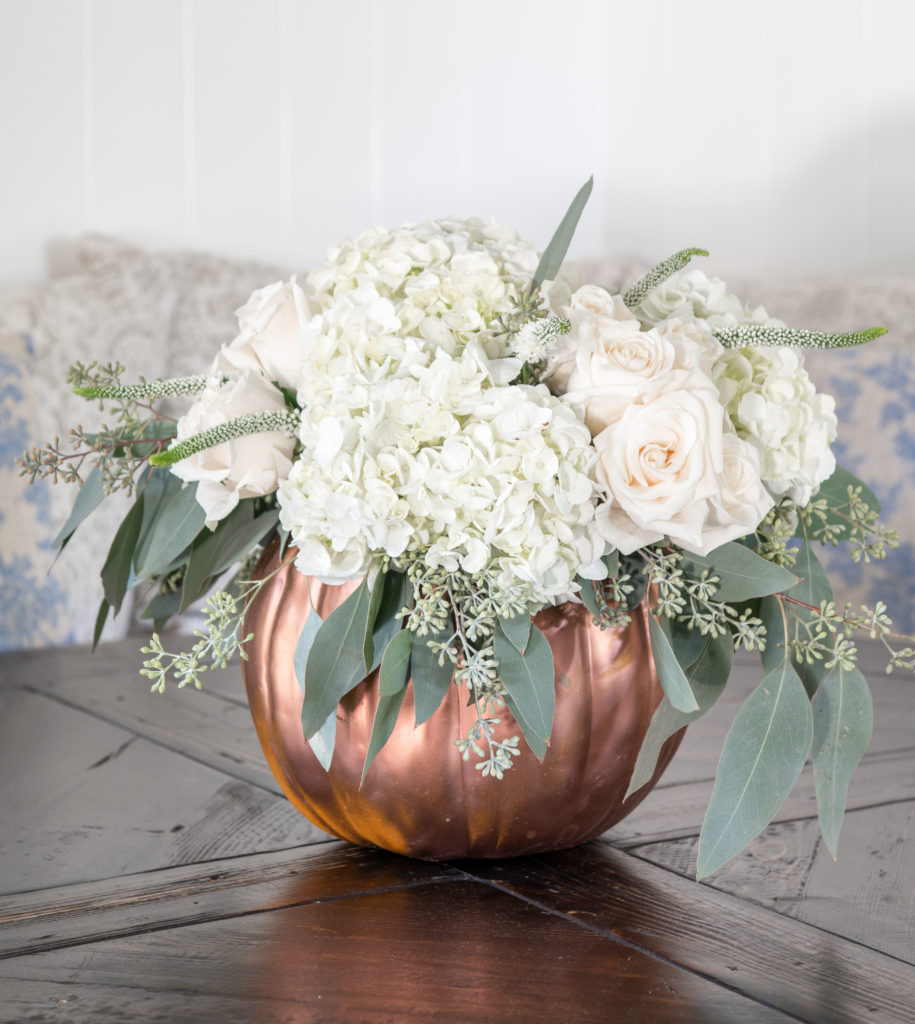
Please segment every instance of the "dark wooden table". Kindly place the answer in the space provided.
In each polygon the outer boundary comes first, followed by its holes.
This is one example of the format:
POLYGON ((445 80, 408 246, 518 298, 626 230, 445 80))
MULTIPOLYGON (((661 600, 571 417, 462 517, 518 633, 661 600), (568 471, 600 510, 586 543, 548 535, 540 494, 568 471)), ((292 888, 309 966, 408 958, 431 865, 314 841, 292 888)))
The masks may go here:
POLYGON ((720 706, 693 727, 662 783, 630 818, 599 840, 573 851, 507 861, 431 864, 333 842, 288 806, 261 758, 237 669, 211 675, 206 691, 151 695, 137 672, 139 643, 103 647, 94 657, 82 648, 0 656, 0 1019, 4 1022, 373 1022, 635 1021, 640 1022, 915 1022, 915 861, 909 839, 915 810, 915 687, 908 678, 884 676, 874 650, 863 661, 876 695, 875 737, 851 787, 837 864, 819 840, 811 775, 807 769, 777 820, 739 857, 701 885, 693 881, 696 840, 726 722, 759 673, 742 661, 720 706))

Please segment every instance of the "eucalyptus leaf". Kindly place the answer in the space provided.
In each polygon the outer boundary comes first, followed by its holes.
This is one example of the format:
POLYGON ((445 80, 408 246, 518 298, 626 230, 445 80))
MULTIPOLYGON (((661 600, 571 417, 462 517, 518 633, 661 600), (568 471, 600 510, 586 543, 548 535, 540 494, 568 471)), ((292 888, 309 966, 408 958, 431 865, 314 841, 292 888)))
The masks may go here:
POLYGON ((689 684, 699 706, 697 711, 683 712, 673 707, 666 695, 661 700, 651 720, 637 758, 625 797, 626 799, 652 779, 663 745, 670 737, 709 710, 724 690, 730 673, 733 655, 733 642, 730 633, 702 637, 703 647, 699 655, 685 671, 689 684))
POLYGON ((498 622, 502 632, 519 653, 524 654, 529 641, 532 622, 529 614, 522 613, 509 618, 499 618, 498 622))
POLYGON ((529 745, 538 757, 542 757, 550 737, 555 709, 555 671, 552 650, 547 639, 537 627, 531 624, 529 641, 523 654, 517 650, 498 625, 493 634, 494 653, 498 664, 499 677, 510 699, 510 708, 515 716, 529 745))
POLYGON ((573 200, 540 259, 530 286, 532 291, 546 280, 553 280, 560 268, 567 252, 581 215, 593 188, 593 175, 580 189, 573 200))
POLYGON ((105 497, 100 471, 96 465, 89 474, 79 488, 70 513, 66 522, 52 542, 54 548, 63 548, 75 531, 82 523, 101 503, 105 497))
POLYGON ((704 556, 687 553, 686 560, 700 571, 692 574, 698 577, 704 568, 720 578, 719 586, 714 600, 733 603, 788 590, 797 584, 798 577, 788 570, 761 557, 740 543, 728 542, 704 556))
POLYGON ((101 578, 106 599, 117 616, 131 579, 132 559, 142 523, 144 498, 141 491, 117 530, 101 571, 101 578))
POLYGON ((376 577, 370 591, 370 598, 366 621, 366 629, 364 639, 364 660, 367 670, 373 665, 375 659, 374 632, 375 623, 379 612, 383 597, 386 574, 380 572, 376 577))
POLYGON ((151 534, 164 507, 182 488, 182 481, 167 469, 154 469, 149 473, 144 475, 143 489, 144 499, 144 512, 140 535, 137 542, 134 559, 134 567, 143 562, 148 551, 151 534))
POLYGON ((813 715, 803 684, 786 658, 777 669, 767 675, 740 708, 727 735, 717 769, 714 789, 700 834, 698 850, 697 877, 701 878, 716 870, 734 856, 770 822, 788 795, 802 769, 809 752, 813 735, 813 715))
POLYGON ((385 575, 380 603, 375 618, 372 634, 373 657, 366 663, 371 671, 379 666, 384 652, 390 639, 401 629, 402 619, 401 613, 408 604, 407 591, 408 584, 405 574, 389 570, 385 575))
POLYGON ((296 644, 293 661, 296 678, 304 694, 305 684, 305 670, 308 657, 319 629, 323 621, 317 612, 311 607, 296 644))
POLYGON ((92 645, 92 651, 94 652, 98 644, 108 616, 110 608, 108 601, 103 596, 97 614, 94 627, 92 645))
POLYGON ((827 847, 835 860, 849 782, 870 741, 873 727, 873 708, 870 690, 862 673, 857 668, 848 670, 836 665, 826 673, 821 682, 813 706, 813 741, 812 756, 820 829, 827 847))
POLYGON ((584 605, 596 621, 600 618, 600 612, 596 598, 592 581, 579 576, 576 579, 579 585, 580 589, 579 595, 584 605))
POLYGON ((173 615, 177 614, 180 605, 181 593, 176 590, 156 594, 149 602, 139 617, 146 619, 153 619, 156 623, 156 630, 160 628, 161 624, 173 615))
POLYGON ((319 763, 325 772, 329 771, 333 756, 335 745, 337 726, 337 707, 329 714, 323 725, 314 733, 308 741, 310 747, 319 763))
POLYGON ((652 653, 659 680, 666 696, 676 710, 687 713, 697 711, 699 707, 685 674, 677 659, 661 625, 654 615, 648 614, 649 630, 652 653))
POLYGON ((709 639, 708 635, 703 635, 699 629, 691 628, 685 623, 676 618, 672 619, 663 618, 661 624, 670 643, 677 661, 684 670, 689 678, 688 668, 697 660, 707 647, 709 639))
POLYGON ((432 716, 441 704, 453 680, 453 666, 446 654, 439 664, 439 653, 429 646, 428 641, 441 643, 447 641, 450 635, 448 631, 440 633, 430 631, 426 636, 418 637, 412 648, 412 678, 414 691, 415 719, 416 725, 422 724, 432 716))
POLYGON ((396 724, 406 693, 405 688, 380 699, 377 706, 364 764, 360 785, 364 782, 370 767, 378 753, 390 737, 396 724))
POLYGON ((183 583, 182 611, 200 597, 211 586, 214 579, 248 554, 278 522, 279 512, 275 509, 266 510, 258 516, 254 516, 254 499, 247 499, 240 502, 229 516, 219 522, 215 530, 201 532, 192 546, 183 583))
POLYGON ((382 697, 389 697, 405 688, 409 679, 413 634, 410 630, 404 629, 394 635, 387 644, 381 661, 379 677, 379 692, 382 697))
POLYGON ((305 692, 302 713, 302 722, 305 738, 309 739, 322 726, 341 698, 358 684, 366 675, 364 656, 364 641, 369 601, 368 583, 364 580, 359 586, 319 627, 305 666, 305 692))
POLYGON ((142 553, 142 560, 135 564, 137 576, 143 579, 158 574, 189 546, 205 527, 205 512, 196 499, 196 487, 192 485, 181 489, 160 505, 161 509, 150 531, 147 545, 142 553))

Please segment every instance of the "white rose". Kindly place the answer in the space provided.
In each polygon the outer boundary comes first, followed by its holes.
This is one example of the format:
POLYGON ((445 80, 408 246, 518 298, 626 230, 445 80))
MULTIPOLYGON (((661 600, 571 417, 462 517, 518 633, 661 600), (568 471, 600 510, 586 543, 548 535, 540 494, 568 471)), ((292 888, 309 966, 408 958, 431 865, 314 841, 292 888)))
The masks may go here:
POLYGON ((584 285, 571 294, 565 294, 554 284, 549 296, 549 307, 551 312, 570 320, 572 328, 567 335, 562 336, 559 344, 549 357, 543 379, 554 394, 563 394, 568 388, 568 379, 575 367, 580 344, 579 337, 583 325, 595 316, 601 316, 627 324, 637 330, 638 324, 619 296, 614 296, 601 287, 593 285, 584 285))
POLYGON ((708 376, 711 376, 714 364, 724 351, 724 347, 714 336, 706 321, 675 317, 658 324, 654 329, 659 334, 673 343, 676 350, 675 367, 683 369, 699 369, 708 376))
POLYGON ((302 359, 300 344, 301 332, 311 319, 311 312, 304 292, 293 277, 288 283, 278 282, 254 292, 245 305, 237 311, 240 330, 238 337, 221 351, 214 368, 221 370, 232 368, 243 371, 252 371, 263 375, 267 381, 275 381, 284 387, 295 388, 299 381, 302 359))
POLYGON ((570 373, 566 388, 566 401, 583 409, 585 422, 595 436, 617 420, 633 399, 662 382, 673 369, 677 354, 674 344, 656 331, 643 332, 635 320, 620 321, 602 314, 594 314, 581 321, 576 332, 578 347, 574 369, 570 373))
MULTIPOLYGON (((206 449, 175 464, 170 470, 183 481, 198 482, 196 498, 206 513, 207 526, 211 528, 233 510, 241 499, 266 495, 275 491, 279 482, 289 474, 296 439, 281 432, 262 432, 241 437, 206 449)), ((258 374, 248 373, 222 384, 214 377, 187 413, 178 421, 176 444, 194 435, 247 413, 285 409, 283 395, 258 374)))
POLYGON ((715 386, 699 372, 674 371, 669 385, 645 401, 629 404, 618 421, 605 429, 593 440, 598 453, 598 476, 607 488, 609 500, 598 509, 597 523, 604 537, 625 554, 666 536, 687 550, 703 554, 719 544, 719 531, 712 529, 710 500, 720 497, 723 466, 723 414, 715 386))
POLYGON ((775 502, 761 481, 758 453, 755 448, 732 431, 726 431, 723 440, 723 467, 720 481, 721 487, 719 494, 710 499, 710 516, 704 535, 709 550, 754 531, 775 502))

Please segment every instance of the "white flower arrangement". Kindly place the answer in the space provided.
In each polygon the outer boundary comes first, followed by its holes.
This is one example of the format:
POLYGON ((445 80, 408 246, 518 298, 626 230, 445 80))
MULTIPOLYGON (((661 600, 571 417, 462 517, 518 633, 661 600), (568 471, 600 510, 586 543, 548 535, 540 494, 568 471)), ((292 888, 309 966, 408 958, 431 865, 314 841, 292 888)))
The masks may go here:
MULTIPOLYGON (((454 738, 465 759, 477 750, 482 774, 501 777, 519 751, 516 738, 498 743, 487 730, 487 709, 508 704, 536 757, 549 742, 554 670, 530 617, 545 605, 584 601, 601 627, 622 626, 635 603, 648 600, 655 663, 665 691, 629 790, 650 779, 661 743, 701 711, 690 682, 706 652, 705 694, 724 688, 735 646, 761 650, 767 681, 740 712, 727 742, 700 847, 700 874, 714 870, 770 821, 813 746, 815 770, 824 730, 834 736, 832 785, 818 786, 824 835, 834 850, 847 781, 870 735, 868 714, 847 722, 828 695, 839 689, 855 707, 869 706, 866 683, 854 664, 854 629, 882 638, 892 667, 915 665, 912 646, 898 647, 884 608, 838 611, 810 544, 848 542, 855 557, 881 557, 895 536, 877 523, 878 504, 869 489, 835 465, 836 415, 831 397, 817 393, 804 368, 802 346, 839 347, 870 341, 884 329, 835 336, 791 330, 759 308, 749 309, 720 281, 686 265, 702 249, 679 252, 618 296, 592 283, 575 288, 561 265, 591 183, 580 192, 542 257, 508 226, 448 218, 390 231, 374 228, 330 250, 327 263, 306 277, 259 290, 239 312, 239 332, 200 377, 122 387, 119 367, 75 367, 70 377, 82 395, 114 403, 118 426, 78 437, 74 456, 51 446, 24 455, 25 473, 77 479, 83 458, 95 457, 61 543, 108 491, 121 485, 138 495, 102 571, 106 594, 97 631, 129 587, 150 580, 157 589, 145 613, 158 626, 213 588, 233 564, 246 564, 274 535, 295 549, 296 568, 325 582, 363 581, 340 611, 309 631, 303 724, 307 738, 321 730, 346 692, 378 665, 389 693, 423 686, 428 672, 467 687, 480 715, 475 736, 454 738), (340 665, 315 688, 309 682, 327 651, 362 643, 383 625, 396 656, 340 665), (177 394, 196 396, 176 425, 145 403, 177 394), (765 719, 776 745, 763 749, 757 724, 765 719)), ((161 691, 170 672, 183 685, 245 646, 239 629, 245 602, 259 585, 242 582, 211 597, 208 631, 189 652, 169 654, 155 632, 144 671, 161 691)))

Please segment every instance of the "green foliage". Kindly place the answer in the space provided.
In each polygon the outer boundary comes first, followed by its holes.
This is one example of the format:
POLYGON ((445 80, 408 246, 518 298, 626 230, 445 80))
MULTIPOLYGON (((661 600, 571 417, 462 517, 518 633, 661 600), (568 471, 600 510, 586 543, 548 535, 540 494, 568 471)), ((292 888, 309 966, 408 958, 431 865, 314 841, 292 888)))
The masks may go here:
POLYGON ((196 499, 196 486, 184 486, 175 491, 161 502, 135 563, 136 575, 141 578, 160 574, 179 556, 186 550, 205 527, 205 512, 196 499))
POLYGON ((545 754, 551 731, 555 707, 555 673, 551 646, 541 631, 531 624, 528 642, 523 652, 518 650, 502 630, 500 625, 496 628, 493 638, 494 649, 500 679, 506 691, 505 700, 520 726, 525 739, 537 757, 541 759, 545 754))
POLYGON ((693 693, 686 675, 677 659, 665 633, 655 616, 649 614, 649 629, 652 652, 660 683, 668 700, 677 711, 688 713, 699 710, 699 705, 693 693))
POLYGON ((177 681, 179 689, 191 683, 198 689, 202 688, 200 675, 213 668, 225 668, 230 658, 237 655, 246 660, 244 645, 251 638, 251 634, 241 637, 240 632, 247 600, 265 582, 261 580, 240 597, 220 590, 208 598, 205 608, 206 615, 204 628, 193 633, 199 638, 190 650, 174 653, 165 650, 158 632, 153 633, 149 645, 141 648, 142 652, 151 656, 144 661, 140 674, 153 680, 151 690, 163 693, 169 674, 177 681))
POLYGON ((53 547, 62 549, 69 541, 76 530, 95 509, 99 506, 106 496, 102 481, 100 470, 96 467, 90 473, 79 489, 69 516, 66 522, 52 543, 53 547))
POLYGON ((309 738, 308 744, 319 763, 325 771, 329 771, 335 747, 338 709, 336 708, 329 714, 323 725, 309 738))
POLYGON ((384 652, 390 640, 402 627, 408 590, 406 577, 402 573, 389 569, 384 575, 383 580, 376 581, 375 587, 380 589, 380 597, 372 623, 372 656, 368 657, 368 642, 366 646, 366 663, 372 671, 380 664, 384 652))
MULTIPOLYGON (((648 783, 654 774, 663 745, 670 737, 709 710, 723 691, 729 677, 733 655, 733 643, 729 634, 702 637, 703 645, 699 654, 685 669, 686 679, 698 705, 697 711, 685 712, 677 710, 665 694, 654 713, 636 761, 625 797, 627 798, 648 783)), ((700 635, 692 631, 685 631, 691 636, 700 635)))
POLYGON ((365 633, 370 597, 368 583, 364 581, 319 627, 305 666, 302 724, 306 740, 314 735, 335 709, 338 701, 364 678, 367 671, 364 658, 365 633))
POLYGON ((590 177, 577 193, 543 253, 537 267, 529 289, 534 292, 545 280, 553 280, 561 266, 575 232, 579 219, 593 188, 593 177, 590 177))
POLYGON ((506 638, 519 653, 523 655, 529 643, 532 625, 530 616, 522 613, 511 617, 500 617, 497 622, 502 635, 506 638))
POLYGON ((276 509, 267 509, 256 516, 255 509, 258 499, 243 499, 227 517, 219 521, 214 530, 203 530, 198 534, 191 547, 183 580, 180 610, 184 610, 206 592, 221 574, 250 554, 275 528, 280 515, 276 509))
POLYGON ((454 669, 445 649, 450 633, 448 629, 432 629, 424 639, 417 639, 412 648, 412 664, 415 716, 416 725, 420 725, 427 721, 440 706, 453 679, 454 669))
POLYGON ((713 793, 701 830, 698 851, 697 877, 702 878, 716 870, 737 853, 769 823, 788 795, 802 768, 809 752, 813 734, 812 712, 802 682, 786 658, 780 666, 766 676, 739 710, 728 733, 718 765, 713 793))
POLYGON ((688 248, 679 251, 650 270, 623 294, 623 302, 630 309, 635 309, 653 291, 661 284, 689 263, 693 256, 697 255, 706 257, 710 254, 706 250, 699 248, 688 248))
POLYGON ((409 630, 401 630, 393 635, 386 646, 381 661, 379 679, 379 699, 362 774, 363 783, 373 761, 392 733, 405 696, 410 670, 413 635, 409 630))
POLYGON ((149 461, 151 465, 159 467, 169 466, 209 448, 253 433, 281 431, 293 435, 297 432, 300 422, 300 412, 286 410, 280 411, 270 410, 261 412, 243 414, 216 426, 200 432, 168 449, 160 451, 150 456, 149 461))
POLYGON ((317 633, 323 621, 321 617, 314 608, 310 608, 304 625, 297 641, 293 661, 295 675, 304 693, 305 667, 317 633))
POLYGON ((856 332, 829 334, 800 329, 752 324, 743 324, 738 326, 719 328, 712 333, 727 348, 742 348, 748 346, 780 346, 825 349, 833 349, 854 347, 871 341, 887 333, 887 327, 878 327, 856 332))
POLYGON ((703 556, 687 553, 685 557, 689 569, 695 568, 700 571, 689 573, 697 578, 704 569, 717 578, 715 598, 718 602, 736 603, 790 589, 797 583, 797 576, 785 569, 762 558, 740 543, 728 542, 703 556))
POLYGON ((119 611, 130 582, 133 555, 142 524, 144 497, 141 492, 122 522, 116 533, 101 571, 101 576, 105 597, 116 615, 119 611))
POLYGON ((813 705, 813 740, 812 755, 820 828, 827 847, 835 859, 837 851, 838 838, 844 813, 848 783, 870 741, 873 725, 873 711, 871 694, 864 676, 856 669, 848 670, 837 664, 823 677, 813 705))
POLYGON ((822 605, 832 603, 832 592, 826 573, 809 544, 805 542, 800 546, 794 568, 799 582, 785 592, 786 599, 767 596, 760 604, 760 615, 767 627, 768 643, 762 659, 764 668, 771 672, 789 652, 795 663, 795 667, 810 697, 815 693, 833 652, 831 634, 819 611, 822 605))
POLYGON ((110 610, 110 606, 106 598, 102 598, 97 614, 94 627, 91 649, 94 652, 98 644, 110 610))
MULTIPOLYGON (((297 641, 293 661, 295 675, 304 693, 305 666, 319 628, 323 621, 320 616, 314 609, 310 608, 306 621, 297 641)), ((328 772, 332 760, 336 736, 337 708, 335 707, 323 724, 309 740, 309 745, 324 770, 328 772)))

